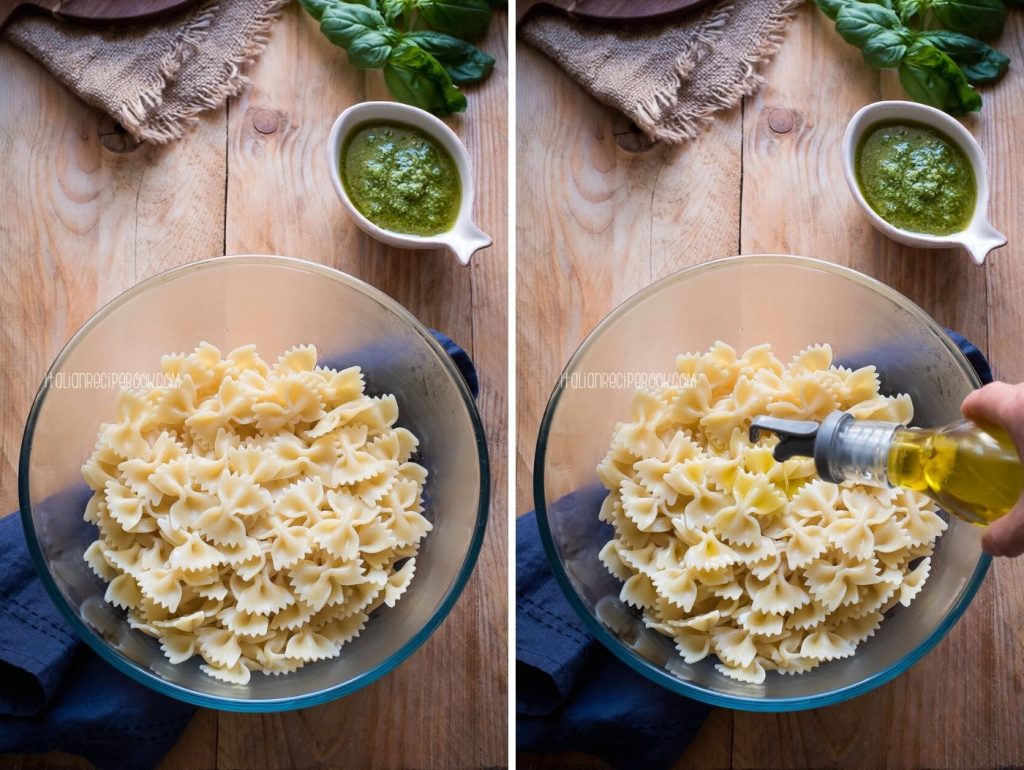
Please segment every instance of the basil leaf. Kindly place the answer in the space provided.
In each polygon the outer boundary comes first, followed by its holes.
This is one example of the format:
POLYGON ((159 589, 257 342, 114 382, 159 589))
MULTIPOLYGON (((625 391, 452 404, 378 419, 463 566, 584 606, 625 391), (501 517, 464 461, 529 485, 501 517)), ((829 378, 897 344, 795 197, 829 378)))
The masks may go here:
POLYGON ((953 31, 981 37, 990 37, 998 35, 1002 31, 1006 17, 1006 8, 1002 0, 930 0, 929 6, 943 25, 953 31))
POLYGON ((491 9, 487 0, 416 0, 415 6, 423 20, 432 29, 465 38, 473 38, 481 36, 485 33, 490 23, 491 9))
POLYGON ((322 19, 323 14, 328 7, 338 4, 333 0, 300 0, 301 6, 314 18, 318 21, 322 19))
POLYGON ((351 43, 347 49, 349 61, 355 67, 363 69, 374 69, 383 67, 391 54, 397 35, 375 30, 371 30, 359 36, 351 43))
POLYGON ((835 21, 840 9, 844 7, 865 4, 878 5, 890 10, 896 10, 894 3, 900 0, 815 0, 818 6, 826 16, 835 21))
POLYGON ((964 74, 950 57, 928 42, 919 40, 911 46, 899 68, 900 81, 907 92, 914 100, 936 107, 954 115, 959 115, 980 109, 981 98, 968 82, 964 74))
POLYGON ((872 38, 886 31, 894 31, 903 29, 903 25, 895 12, 883 6, 867 3, 851 3, 840 9, 836 18, 836 30, 847 42, 860 48, 864 48, 872 38))
POLYGON ((881 30, 869 39, 864 45, 862 51, 864 59, 870 66, 881 69, 897 67, 903 59, 907 51, 907 46, 904 40, 904 36, 894 30, 881 30))
POLYGON ((391 93, 401 101, 429 111, 439 116, 445 116, 465 110, 467 104, 465 96, 454 85, 447 72, 435 58, 414 44, 404 40, 395 46, 384 69, 384 79, 391 93))
POLYGON ((896 0, 895 8, 902 22, 906 24, 918 15, 923 9, 923 5, 928 0, 896 0))
POLYGON ((1004 75, 1009 65, 1009 57, 981 41, 960 33, 948 31, 934 31, 920 34, 919 38, 931 44, 950 57, 960 67, 970 84, 981 84, 996 81, 1004 75))
POLYGON ((362 5, 351 3, 343 3, 328 8, 324 13, 321 23, 321 32, 334 44, 347 49, 360 37, 372 31, 385 31, 390 29, 382 15, 376 10, 362 5))
POLYGON ((387 22, 393 26, 396 21, 406 10, 406 4, 404 0, 379 0, 379 9, 387 22))
POLYGON ((827 17, 835 21, 839 10, 849 4, 849 0, 815 0, 818 7, 827 17))
POLYGON ((407 34, 403 39, 415 43, 422 49, 435 58, 443 66, 455 84, 464 85, 479 82, 488 76, 493 68, 495 61, 492 57, 481 51, 471 44, 447 34, 433 31, 419 31, 407 34))

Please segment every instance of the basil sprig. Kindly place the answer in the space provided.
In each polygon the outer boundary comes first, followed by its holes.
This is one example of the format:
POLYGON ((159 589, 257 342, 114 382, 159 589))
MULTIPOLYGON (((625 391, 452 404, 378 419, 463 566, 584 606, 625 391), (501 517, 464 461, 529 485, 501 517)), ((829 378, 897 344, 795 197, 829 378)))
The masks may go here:
POLYGON ((911 98, 955 115, 979 110, 983 101, 973 86, 993 82, 1002 77, 1009 64, 1009 58, 979 38, 990 38, 998 35, 1004 26, 1008 4, 1021 4, 1018 0, 962 0, 815 0, 820 9, 835 22, 836 30, 844 40, 860 49, 867 64, 878 69, 897 68, 901 83, 911 98))
POLYGON ((363 69, 382 69, 386 85, 395 98, 443 117, 466 109, 467 99, 458 87, 483 81, 490 73, 496 61, 464 38, 477 38, 485 34, 490 22, 492 7, 506 7, 506 0, 299 0, 307 12, 320 22, 321 31, 328 40, 347 51, 350 65, 363 69))

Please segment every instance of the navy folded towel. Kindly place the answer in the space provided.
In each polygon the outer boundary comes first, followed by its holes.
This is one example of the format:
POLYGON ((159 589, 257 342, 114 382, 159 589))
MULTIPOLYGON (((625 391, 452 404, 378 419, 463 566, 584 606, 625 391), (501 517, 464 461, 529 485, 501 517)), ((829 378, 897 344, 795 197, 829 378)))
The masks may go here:
MULTIPOLYGON (((82 756, 102 770, 147 770, 157 765, 176 742, 195 712, 195 707, 158 694, 117 671, 82 643, 52 603, 34 569, 19 516, 11 515, 0 519, 0 754, 60 751, 82 756)), ((468 354, 448 337, 435 331, 434 336, 454 360, 475 398, 478 388, 477 372, 468 354)), ((90 493, 84 488, 67 492, 50 503, 68 510, 68 516, 81 517, 90 493)))
POLYGON ((530 752, 582 751, 599 756, 614 767, 660 770, 671 766, 698 731, 712 707, 671 692, 624 665, 592 637, 564 597, 547 564, 533 511, 517 519, 516 534, 516 715, 517 751, 530 752))
MULTIPOLYGON (((565 598, 547 562, 533 511, 518 519, 516 537, 516 573, 517 751, 542 753, 575 750, 597 755, 614 767, 659 770, 672 766, 696 734, 712 707, 661 688, 617 659, 592 637, 565 598)), ((946 330, 975 369, 983 384, 993 381, 989 364, 978 348, 956 332, 946 330)), ((596 515, 605 491, 599 488, 578 491, 576 495, 594 495, 592 507, 596 515)))
MULTIPOLYGON (((101 769, 145 770, 156 765, 172 747, 194 713, 194 707, 157 694, 108 665, 81 642, 52 603, 37 576, 26 545, 20 518, 13 514, 0 520, 0 719, 0 753, 26 753, 61 751, 81 755, 101 769)), ((68 502, 68 515, 80 516, 88 496, 87 492, 68 502)))

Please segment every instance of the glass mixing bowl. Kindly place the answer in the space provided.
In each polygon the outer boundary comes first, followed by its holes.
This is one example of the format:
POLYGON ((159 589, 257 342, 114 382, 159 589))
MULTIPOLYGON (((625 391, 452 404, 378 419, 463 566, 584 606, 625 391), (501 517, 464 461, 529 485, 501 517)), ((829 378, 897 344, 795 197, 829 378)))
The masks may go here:
POLYGON ((427 639, 448 613, 466 584, 479 552, 488 510, 488 460, 482 427, 470 393, 457 368, 431 334, 409 312, 381 292, 338 271, 299 260, 266 256, 218 258, 177 268, 140 283, 102 308, 74 335, 53 363, 31 409, 22 445, 19 478, 20 507, 29 548, 51 598, 84 641, 117 669, 155 690, 201 706, 238 711, 279 711, 323 703, 365 686, 392 670, 427 639), (113 419, 117 382, 105 382, 101 373, 143 378, 150 373, 159 374, 162 354, 192 350, 203 339, 226 351, 253 342, 268 361, 296 344, 316 344, 322 360, 334 366, 361 365, 369 393, 394 393, 400 408, 399 422, 421 439, 419 462, 429 470, 425 504, 435 529, 422 541, 415 576, 406 595, 393 608, 381 610, 339 656, 278 677, 254 673, 248 686, 223 683, 200 672, 198 657, 177 666, 166 661, 155 640, 129 627, 123 612, 103 602, 105 584, 90 571, 81 555, 97 531, 81 517, 88 494, 80 472, 96 441, 101 422, 113 419))
POLYGON ((937 543, 928 582, 909 608, 891 612, 874 636, 861 645, 854 656, 791 677, 769 672, 763 685, 741 683, 716 672, 713 657, 687 665, 667 637, 644 627, 637 612, 618 600, 621 583, 607 573, 596 555, 610 537, 611 527, 597 520, 598 509, 605 493, 594 471, 610 444, 615 424, 627 418, 634 391, 675 373, 675 358, 678 353, 705 350, 718 339, 740 350, 769 341, 782 361, 813 343, 830 342, 840 365, 877 365, 884 393, 906 392, 913 398, 917 426, 941 425, 958 418, 960 401, 981 383, 967 360, 939 326, 912 302, 879 282, 851 270, 815 260, 782 256, 752 256, 713 261, 669 276, 630 298, 602 321, 571 358, 550 399, 540 430, 535 462, 534 489, 538 523, 550 563, 564 593, 591 631, 610 651, 641 674, 678 693, 719 706, 754 711, 790 711, 833 704, 866 692, 899 675, 934 646, 963 614, 987 572, 991 560, 980 548, 981 529, 953 518, 937 543))

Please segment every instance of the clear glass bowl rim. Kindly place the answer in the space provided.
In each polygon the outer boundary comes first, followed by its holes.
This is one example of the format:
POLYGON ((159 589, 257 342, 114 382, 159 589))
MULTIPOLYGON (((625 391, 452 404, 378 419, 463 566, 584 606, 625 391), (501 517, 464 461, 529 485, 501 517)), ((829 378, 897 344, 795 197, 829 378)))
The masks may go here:
POLYGON ((626 299, 603 318, 586 337, 566 364, 547 404, 540 427, 534 461, 533 485, 536 518, 546 556, 558 584, 569 603, 588 629, 611 653, 640 674, 678 694, 713 705, 742 711, 779 713, 817 708, 836 704, 873 690, 898 676, 919 660, 940 641, 963 615, 983 581, 991 564, 991 556, 983 554, 953 607, 928 637, 916 648, 890 666, 852 685, 812 696, 788 698, 761 698, 726 695, 676 678, 648 661, 631 654, 586 607, 575 591, 561 563, 548 522, 544 488, 545 454, 553 417, 569 374, 597 338, 625 312, 668 285, 702 273, 715 271, 744 263, 759 264, 786 264, 814 268, 842 276, 882 294, 916 318, 949 350, 976 389, 982 384, 970 363, 941 327, 914 302, 880 281, 850 268, 822 260, 800 256, 773 254, 751 254, 713 260, 683 269, 658 280, 626 299))
POLYGON ((372 683, 397 667, 427 640, 449 613, 464 589, 479 556, 489 513, 490 487, 489 457, 483 427, 473 398, 461 374, 451 358, 426 327, 398 302, 369 284, 331 267, 295 258, 272 255, 244 254, 217 257, 193 262, 161 272, 132 286, 101 307, 80 327, 63 347, 49 368, 30 409, 20 450, 18 484, 20 514, 27 544, 35 567, 50 598, 79 637, 108 663, 137 682, 164 695, 199 706, 227 711, 257 713, 280 712, 323 704, 352 693, 372 683), (438 358, 459 391, 473 427, 480 471, 480 490, 477 506, 477 516, 469 548, 450 588, 427 623, 406 644, 377 666, 339 685, 293 698, 253 700, 230 698, 202 694, 167 681, 117 655, 69 606, 55 583, 38 544, 32 520, 28 469, 31 461, 32 438, 39 412, 49 389, 48 384, 73 349, 101 319, 138 295, 187 273, 232 265, 274 265, 307 271, 346 285, 362 293, 396 315, 416 332, 438 358))

